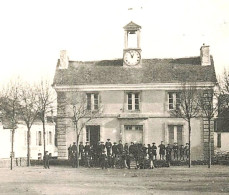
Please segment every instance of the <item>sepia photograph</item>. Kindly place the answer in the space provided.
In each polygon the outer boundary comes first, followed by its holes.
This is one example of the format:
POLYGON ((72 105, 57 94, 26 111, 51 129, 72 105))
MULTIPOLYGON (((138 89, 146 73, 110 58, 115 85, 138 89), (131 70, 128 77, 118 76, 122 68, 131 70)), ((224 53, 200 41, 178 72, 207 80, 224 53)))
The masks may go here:
POLYGON ((57 195, 69 194, 82 195, 141 195, 145 194, 160 195, 177 195, 198 194, 208 195, 229 194, 229 0, 163 0, 159 1, 149 0, 127 0, 123 1, 113 0, 10 0, 0 2, 0 51, 1 55, 0 88, 0 194, 57 195))

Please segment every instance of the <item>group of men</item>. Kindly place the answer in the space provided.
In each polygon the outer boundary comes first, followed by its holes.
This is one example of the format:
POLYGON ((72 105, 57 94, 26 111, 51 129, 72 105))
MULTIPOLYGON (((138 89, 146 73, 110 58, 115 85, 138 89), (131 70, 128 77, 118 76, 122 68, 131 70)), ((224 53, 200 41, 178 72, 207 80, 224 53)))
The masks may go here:
POLYGON ((112 144, 108 138, 106 144, 102 141, 96 144, 92 145, 87 141, 85 146, 81 141, 79 145, 79 149, 77 152, 77 147, 75 142, 69 146, 68 151, 69 160, 71 160, 73 167, 77 167, 76 166, 77 159, 80 159, 81 164, 88 167, 97 167, 99 166, 103 168, 112 167, 126 168, 130 168, 131 162, 136 162, 136 167, 149 168, 154 168, 153 160, 157 160, 157 150, 159 147, 159 152, 160 160, 165 160, 169 162, 172 160, 188 160, 189 154, 189 144, 186 142, 186 146, 180 145, 179 147, 177 143, 173 145, 167 144, 169 145, 165 146, 162 140, 161 143, 158 147, 153 143, 146 146, 144 144, 131 142, 131 144, 126 143, 123 145, 120 139, 118 144, 115 142, 112 144))

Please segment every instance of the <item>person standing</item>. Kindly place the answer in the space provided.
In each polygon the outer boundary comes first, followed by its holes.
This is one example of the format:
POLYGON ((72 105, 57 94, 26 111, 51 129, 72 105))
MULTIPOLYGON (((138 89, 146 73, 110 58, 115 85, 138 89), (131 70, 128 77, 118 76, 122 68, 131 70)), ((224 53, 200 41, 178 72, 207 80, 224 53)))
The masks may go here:
POLYGON ((112 143, 111 144, 110 139, 107 139, 107 143, 106 141, 105 145, 107 152, 107 156, 110 156, 111 155, 112 143))
POLYGON ((85 153, 89 153, 87 154, 91 155, 91 148, 89 142, 86 142, 86 144, 84 148, 85 153))
POLYGON ((103 150, 100 158, 101 158, 101 168, 104 169, 104 168, 107 169, 107 166, 108 162, 107 164, 108 159, 107 161, 107 156, 105 150, 103 150))
POLYGON ((164 146, 163 141, 160 142, 162 143, 158 146, 159 148, 159 150, 160 160, 164 160, 165 152, 165 144, 164 146))
POLYGON ((152 146, 152 152, 153 160, 156 160, 157 158, 157 147, 153 141, 152 146))
POLYGON ((124 147, 124 151, 127 153, 129 153, 129 148, 128 143, 125 143, 124 147))
POLYGON ((169 166, 170 166, 171 158, 172 149, 169 143, 166 148, 166 161, 167 161, 169 166))
POLYGON ((174 160, 178 160, 178 146, 176 142, 175 142, 173 146, 174 160))
POLYGON ((112 156, 116 157, 118 154, 118 150, 116 142, 114 142, 112 148, 112 156))
POLYGON ((44 164, 44 168, 47 169, 48 168, 49 170, 49 164, 50 156, 48 152, 49 151, 46 151, 43 158, 44 164))
POLYGON ((186 146, 184 147, 186 159, 187 161, 189 158, 189 143, 186 143, 186 146))
POLYGON ((76 142, 73 142, 72 149, 72 167, 75 168, 78 166, 77 163, 77 149, 76 142))
POLYGON ((119 144, 117 146, 119 155, 122 155, 123 151, 123 145, 121 140, 119 140, 119 144))
POLYGON ((72 147, 70 143, 70 146, 68 148, 68 160, 71 160, 72 151, 72 147))
POLYGON ((184 162, 184 156, 185 150, 183 145, 181 145, 179 149, 180 151, 180 160, 183 160, 184 162))
POLYGON ((82 159, 82 155, 84 151, 84 147, 83 142, 80 142, 79 147, 79 158, 82 159))

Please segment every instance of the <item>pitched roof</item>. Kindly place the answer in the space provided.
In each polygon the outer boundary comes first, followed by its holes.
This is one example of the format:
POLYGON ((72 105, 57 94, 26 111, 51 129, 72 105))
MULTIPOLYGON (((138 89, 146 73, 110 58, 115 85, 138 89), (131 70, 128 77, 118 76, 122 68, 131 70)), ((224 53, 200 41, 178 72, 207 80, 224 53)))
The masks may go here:
POLYGON ((124 26, 123 28, 126 30, 136 30, 141 29, 141 26, 131 21, 131 22, 124 26))
POLYGON ((68 69, 58 69, 59 61, 58 62, 53 84, 57 86, 64 85, 84 85, 107 84, 128 84, 151 83, 176 83, 184 81, 189 82, 216 82, 216 78, 213 60, 211 57, 212 65, 208 66, 200 66, 200 57, 188 57, 190 58, 168 59, 142 59, 142 68, 127 68, 123 67, 123 60, 121 59, 114 60, 92 61, 88 62, 70 61, 68 69))

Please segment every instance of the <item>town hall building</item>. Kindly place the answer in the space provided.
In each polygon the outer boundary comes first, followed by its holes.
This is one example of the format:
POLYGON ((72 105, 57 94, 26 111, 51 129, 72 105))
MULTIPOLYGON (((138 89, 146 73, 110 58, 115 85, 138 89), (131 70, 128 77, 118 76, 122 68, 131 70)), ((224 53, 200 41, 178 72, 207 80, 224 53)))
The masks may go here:
MULTIPOLYGON (((81 62, 82 61, 70 61, 65 50, 61 51, 56 70, 53 86, 57 93, 57 133, 58 159, 68 159, 68 148, 76 139, 76 135, 72 118, 73 114, 71 104, 71 102, 77 102, 77 97, 85 97, 88 110, 95 111, 100 109, 101 114, 96 118, 88 122, 84 128, 80 136, 80 140, 84 143, 87 141, 93 144, 99 141, 106 141, 109 137, 112 142, 117 142, 122 139, 122 143, 139 142, 146 145, 155 142, 158 146, 162 140, 166 145, 169 143, 173 145, 175 141, 180 145, 188 142, 188 127, 187 123, 184 119, 172 117, 171 112, 179 101, 179 92, 182 88, 182 82, 186 81, 190 85, 196 86, 202 89, 213 89, 216 81, 215 71, 212 57, 209 52, 209 46, 203 45, 200 50, 200 56, 175 59, 143 59, 141 54, 142 50, 140 42, 141 38, 141 26, 131 22, 124 27, 124 38, 123 59, 81 62), (134 37, 137 45, 129 47, 129 37, 134 37)), ((207 158, 207 138, 208 134, 205 122, 202 117, 191 120, 192 131, 191 146, 193 160, 202 160, 207 158)))

